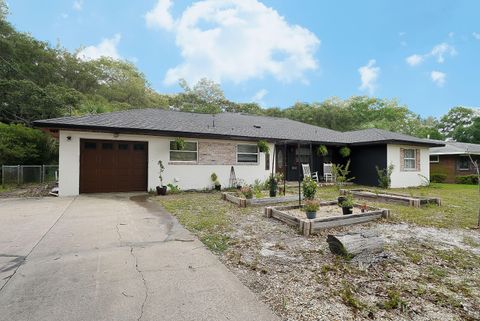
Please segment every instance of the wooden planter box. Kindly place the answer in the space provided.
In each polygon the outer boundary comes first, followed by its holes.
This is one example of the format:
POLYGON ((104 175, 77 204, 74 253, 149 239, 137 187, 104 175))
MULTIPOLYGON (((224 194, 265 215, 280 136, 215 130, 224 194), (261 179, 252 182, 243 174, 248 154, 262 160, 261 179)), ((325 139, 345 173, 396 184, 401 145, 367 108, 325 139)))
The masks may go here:
MULTIPOLYGON (((239 205, 239 207, 253 206, 258 205, 266 205, 282 203, 298 201, 298 195, 292 195, 272 197, 246 199, 246 198, 236 196, 234 193, 228 192, 222 192, 222 199, 233 203, 239 205)), ((303 200, 303 195, 302 198, 303 200)))
MULTIPOLYGON (((290 214, 286 211, 300 208, 299 204, 290 206, 270 207, 265 207, 265 216, 274 218, 296 228, 306 236, 316 233, 324 229, 348 225, 363 223, 381 218, 388 218, 390 211, 387 209, 382 209, 370 207, 367 208, 367 212, 355 214, 343 215, 342 214, 339 207, 339 215, 335 216, 311 219, 303 219, 290 214)), ((327 202, 321 202, 320 207, 324 206, 337 205, 337 201, 331 201, 327 202)), ((358 208, 359 204, 353 205, 358 208)))
POLYGON ((423 205, 432 204, 441 205, 441 198, 435 197, 414 197, 406 195, 401 194, 389 193, 378 193, 378 194, 373 191, 364 189, 355 189, 349 190, 341 189, 339 193, 343 195, 350 194, 356 198, 365 199, 365 200, 391 203, 395 203, 419 208, 423 205))

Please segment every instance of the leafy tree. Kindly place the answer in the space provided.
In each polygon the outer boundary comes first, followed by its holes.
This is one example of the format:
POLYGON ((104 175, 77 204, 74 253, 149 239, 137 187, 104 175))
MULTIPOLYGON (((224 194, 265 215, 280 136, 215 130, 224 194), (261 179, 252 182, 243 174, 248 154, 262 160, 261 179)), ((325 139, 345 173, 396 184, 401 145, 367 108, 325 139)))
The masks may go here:
POLYGON ((39 130, 30 128, 20 124, 6 124, 0 123, 0 165, 15 164, 22 164, 26 165, 39 164, 50 164, 56 162, 58 158, 58 149, 54 140, 46 134, 39 130))
POLYGON ((473 109, 464 107, 455 107, 451 109, 446 115, 442 116, 439 123, 438 128, 441 133, 447 137, 452 137, 453 132, 458 129, 462 127, 467 127, 471 125, 473 121, 475 115, 473 109))
POLYGON ((468 127, 462 126, 455 128, 452 134, 452 137, 457 141, 469 143, 480 144, 480 117, 475 117, 472 122, 468 127))

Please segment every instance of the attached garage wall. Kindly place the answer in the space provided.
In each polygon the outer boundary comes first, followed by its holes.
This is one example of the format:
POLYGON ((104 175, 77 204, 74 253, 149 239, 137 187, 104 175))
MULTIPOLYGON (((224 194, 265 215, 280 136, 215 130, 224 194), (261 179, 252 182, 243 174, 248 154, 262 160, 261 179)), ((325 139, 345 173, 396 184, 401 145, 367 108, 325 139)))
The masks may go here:
MULTIPOLYGON (((217 174, 220 182, 223 186, 228 186, 231 166, 234 166, 236 178, 244 180, 247 184, 252 184, 255 179, 265 180, 271 172, 265 168, 265 153, 259 153, 259 162, 255 164, 236 164, 236 155, 230 156, 223 155, 229 150, 235 153, 237 144, 255 144, 255 142, 243 141, 185 138, 186 141, 197 141, 199 148, 199 163, 169 162, 170 141, 175 140, 175 137, 170 137, 120 134, 117 138, 111 133, 104 133, 73 131, 60 130, 59 168, 59 178, 60 196, 78 195, 80 191, 80 139, 87 139, 148 142, 148 162, 147 189, 154 189, 159 183, 158 177, 159 173, 158 160, 162 160, 165 167, 164 178, 164 184, 173 183, 183 189, 203 189, 212 187, 210 176, 213 171, 217 174)), ((273 157, 270 157, 270 169, 273 168, 273 157)), ((270 145, 270 150, 273 151, 273 145, 270 145)))

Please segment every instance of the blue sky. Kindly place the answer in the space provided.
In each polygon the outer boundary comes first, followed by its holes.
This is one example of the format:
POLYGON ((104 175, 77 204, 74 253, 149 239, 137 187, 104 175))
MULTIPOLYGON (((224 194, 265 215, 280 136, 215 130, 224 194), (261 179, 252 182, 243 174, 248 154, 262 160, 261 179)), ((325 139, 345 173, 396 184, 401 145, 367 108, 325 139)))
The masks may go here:
POLYGON ((401 1, 368 0, 362 1, 227 0, 223 1, 210 0, 194 1, 154 0, 134 1, 53 0, 45 1, 23 0, 8 0, 11 13, 9 19, 17 28, 54 45, 58 42, 69 50, 74 51, 82 47, 80 54, 83 59, 93 59, 101 55, 127 59, 135 63, 157 91, 164 93, 178 92, 177 78, 181 77, 192 83, 204 76, 221 83, 227 98, 238 102, 257 101, 263 106, 288 107, 297 101, 314 102, 334 96, 345 98, 355 95, 372 95, 384 98, 395 98, 423 116, 443 114, 455 105, 480 106, 480 1, 471 0, 401 1))

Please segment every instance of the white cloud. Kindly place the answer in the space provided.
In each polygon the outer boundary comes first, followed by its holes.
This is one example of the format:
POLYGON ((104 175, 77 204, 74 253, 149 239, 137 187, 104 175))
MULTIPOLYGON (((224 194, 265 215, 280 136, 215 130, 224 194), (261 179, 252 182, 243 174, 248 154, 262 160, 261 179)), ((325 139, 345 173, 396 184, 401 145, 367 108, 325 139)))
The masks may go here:
POLYGON ((304 72, 318 68, 314 54, 320 43, 319 39, 307 29, 297 25, 291 25, 275 10, 268 7, 256 0, 204 0, 196 2, 183 11, 178 19, 169 20, 170 14, 168 10, 170 2, 165 0, 159 0, 155 8, 146 15, 146 25, 152 27, 156 26, 165 28, 175 33, 177 45, 180 49, 183 62, 177 66, 168 70, 164 80, 165 84, 174 84, 182 77, 192 84, 205 76, 216 82, 229 81, 240 82, 253 78, 261 78, 270 75, 279 80, 288 82, 297 79, 304 81, 304 72), (164 17, 159 21, 157 17, 164 17))
POLYGON ((439 87, 443 87, 444 83, 445 85, 446 78, 446 74, 442 72, 438 71, 432 71, 430 75, 432 81, 439 87))
POLYGON ((261 89, 256 93, 255 94, 252 98, 252 100, 256 102, 260 102, 268 93, 269 92, 265 89, 261 89))
POLYGON ((475 39, 480 40, 480 32, 473 32, 472 34, 475 39))
POLYGON ((431 57, 435 58, 438 63, 443 63, 446 56, 455 56, 457 53, 455 47, 444 42, 434 46, 431 51, 427 53, 422 55, 418 54, 414 54, 406 58, 406 61, 409 65, 414 66, 419 64, 431 57))
POLYGON ((70 16, 66 13, 62 13, 61 16, 63 19, 66 19, 70 16))
POLYGON ((435 57, 438 63, 443 63, 446 55, 455 56, 457 53, 456 49, 452 46, 446 43, 441 43, 441 44, 434 46, 432 50, 429 55, 435 57))
POLYGON ((90 46, 86 47, 77 53, 77 57, 83 60, 94 60, 104 56, 105 57, 109 57, 115 59, 121 58, 119 53, 117 47, 121 39, 121 34, 115 34, 113 38, 107 39, 103 39, 98 45, 94 46, 90 46))
POLYGON ((375 67, 376 60, 370 59, 368 64, 359 68, 358 71, 360 73, 361 83, 359 89, 363 91, 367 91, 371 95, 373 94, 377 86, 377 82, 379 75, 380 71, 380 67, 375 67))
POLYGON ((172 5, 172 0, 158 0, 156 6, 151 10, 146 13, 145 18, 148 27, 153 28, 162 28, 167 30, 171 30, 174 25, 174 20, 170 12, 170 8, 172 5))
POLYGON ((406 58, 406 61, 409 65, 414 66, 420 64, 424 59, 421 55, 415 54, 406 58))
POLYGON ((82 0, 75 0, 73 4, 73 9, 79 11, 81 11, 83 9, 83 5, 84 1, 82 0))

